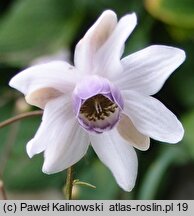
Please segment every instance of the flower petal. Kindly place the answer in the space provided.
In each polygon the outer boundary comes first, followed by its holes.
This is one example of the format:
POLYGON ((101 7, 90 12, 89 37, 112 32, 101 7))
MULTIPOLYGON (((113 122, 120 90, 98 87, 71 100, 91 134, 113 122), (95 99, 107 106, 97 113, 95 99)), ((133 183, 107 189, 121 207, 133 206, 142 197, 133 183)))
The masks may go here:
POLYGON ((73 114, 70 101, 70 96, 66 95, 57 98, 52 100, 53 101, 48 102, 45 108, 44 113, 42 118, 42 122, 36 134, 33 139, 28 142, 27 147, 27 152, 29 156, 30 157, 43 151, 44 151, 49 144, 50 142, 52 145, 51 138, 54 139, 53 143, 55 143, 55 139, 54 137, 55 135, 57 140, 58 136, 58 132, 57 129, 60 131, 64 125, 67 120, 73 118, 73 114), (49 133, 47 132, 50 131, 49 133))
POLYGON ((45 105, 51 100, 62 95, 63 94, 59 91, 53 88, 48 87, 46 88, 42 88, 32 92, 32 93, 26 95, 25 100, 26 98, 27 103, 38 107, 42 109, 44 109, 45 105))
POLYGON ((127 116, 123 114, 121 117, 121 118, 117 127, 118 131, 123 138, 136 148, 140 150, 144 151, 148 149, 150 145, 150 141, 149 137, 142 134, 136 129, 131 121, 127 116))
POLYGON ((92 75, 93 76, 88 76, 79 83, 76 86, 74 90, 74 94, 80 98, 85 100, 99 93, 100 92, 104 93, 108 93, 110 92, 109 81, 101 77, 92 75))
POLYGON ((83 73, 90 73, 92 69, 93 63, 93 59, 96 52, 102 45, 107 39, 112 32, 115 27, 117 23, 117 17, 116 15, 113 11, 109 10, 104 11, 102 14, 94 24, 87 32, 84 37, 80 40, 76 47, 75 51, 74 62, 75 66, 83 73))
POLYGON ((95 151, 100 159, 112 172, 116 180, 120 187, 127 191, 131 191, 133 188, 135 184, 137 173, 137 169, 138 163, 136 153, 132 146, 127 143, 119 134, 116 129, 112 129, 111 131, 105 132, 101 134, 95 135, 90 134, 91 143, 95 151))
POLYGON ((59 61, 55 61, 49 63, 33 66, 23 71, 12 78, 9 84, 11 87, 15 88, 20 91, 24 94, 29 96, 30 98, 30 94, 36 91, 36 95, 37 96, 38 94, 40 98, 45 96, 41 94, 46 92, 41 90, 47 88, 54 89, 56 93, 56 91, 59 91, 59 96, 61 91, 62 93, 72 90, 74 88, 75 84, 79 78, 79 75, 75 69, 69 64, 65 62, 59 61), (40 92, 37 92, 40 88, 40 92))
POLYGON ((121 18, 116 27, 108 39, 99 50, 96 55, 95 62, 96 67, 95 72, 96 73, 100 75, 102 75, 108 78, 110 78, 114 76, 123 70, 120 60, 122 53, 123 55, 124 46, 125 42, 135 27, 137 22, 137 18, 134 12, 125 16, 121 18))
POLYGON ((177 48, 166 46, 156 45, 148 47, 130 55, 121 60, 124 70, 125 71, 114 78, 114 79, 119 88, 125 90, 134 90, 142 93, 148 95, 152 95, 158 92, 161 88, 166 80, 171 74, 174 70, 180 66, 185 59, 185 54, 183 50, 177 48))
POLYGON ((122 91, 123 96, 125 104, 124 111, 132 121, 134 125, 141 133, 146 135, 156 140, 172 143, 176 143, 180 141, 183 137, 184 131, 182 125, 173 113, 164 106, 161 102, 154 98, 150 96, 143 96, 135 92, 127 91, 122 91))
POLYGON ((70 119, 72 120, 68 120, 62 124, 62 122, 54 128, 53 136, 51 136, 48 140, 51 144, 47 146, 47 147, 44 153, 45 160, 42 169, 44 173, 50 174, 54 173, 59 172, 71 166, 77 162, 86 154, 90 141, 89 142, 89 137, 85 131, 80 127, 75 119, 70 119))

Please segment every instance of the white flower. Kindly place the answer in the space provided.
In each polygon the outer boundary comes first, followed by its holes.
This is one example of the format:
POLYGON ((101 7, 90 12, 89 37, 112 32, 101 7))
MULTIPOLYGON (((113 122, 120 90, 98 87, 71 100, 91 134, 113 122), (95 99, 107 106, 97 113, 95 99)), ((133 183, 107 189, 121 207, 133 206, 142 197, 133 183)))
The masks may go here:
POLYGON ((185 59, 185 55, 184 51, 172 47, 156 45, 148 47, 142 50, 121 59, 124 47, 124 43, 133 30, 136 24, 136 16, 134 13, 124 16, 117 23, 117 16, 113 11, 107 10, 98 19, 76 46, 74 60, 74 66, 62 61, 56 61, 31 67, 18 74, 10 80, 10 85, 25 94, 28 103, 44 109, 42 122, 35 136, 27 145, 27 152, 30 157, 44 151, 44 157, 43 172, 50 174, 61 171, 71 166, 81 159, 86 153, 90 143, 100 159, 112 172, 117 182, 123 190, 130 191, 134 187, 137 174, 137 170, 138 162, 134 147, 141 150, 148 150, 150 141, 149 137, 160 141, 172 143, 178 142, 182 139, 184 132, 183 127, 174 114, 167 109, 163 104, 156 99, 150 96, 158 92, 166 80, 170 75, 185 59))

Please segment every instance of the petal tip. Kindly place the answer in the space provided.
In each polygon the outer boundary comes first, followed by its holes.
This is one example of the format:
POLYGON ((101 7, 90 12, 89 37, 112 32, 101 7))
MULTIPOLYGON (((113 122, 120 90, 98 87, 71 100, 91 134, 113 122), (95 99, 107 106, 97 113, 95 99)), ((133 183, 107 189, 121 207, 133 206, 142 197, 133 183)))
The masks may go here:
POLYGON ((45 159, 43 166, 42 167, 42 172, 49 175, 55 173, 55 170, 54 172, 52 168, 51 170, 51 168, 47 163, 45 159))
POLYGON ((128 14, 124 16, 121 20, 123 19, 128 21, 129 23, 134 25, 135 27, 137 23, 137 17, 135 12, 132 13, 128 14))
POLYGON ((32 141, 33 139, 29 141, 26 146, 26 151, 29 157, 30 158, 31 158, 36 154, 33 150, 32 145, 32 141))
POLYGON ((185 61, 186 57, 186 54, 184 50, 180 49, 179 50, 180 54, 180 58, 182 62, 181 63, 185 61))
POLYGON ((135 186, 135 181, 133 182, 127 181, 125 182, 119 184, 119 185, 123 190, 127 192, 131 192, 135 186))
POLYGON ((116 13, 112 10, 110 9, 106 10, 101 14, 104 16, 108 16, 117 17, 116 13))
POLYGON ((16 84, 16 76, 15 76, 8 82, 10 83, 8 83, 10 87, 15 88, 16 84))
POLYGON ((27 144, 26 149, 27 155, 28 153, 29 158, 32 158, 34 155, 31 150, 30 146, 27 144))
POLYGON ((42 168, 42 172, 49 175, 52 174, 53 174, 63 171, 64 169, 58 166, 57 165, 56 163, 52 161, 52 158, 49 158, 45 156, 45 151, 44 154, 44 162, 42 168))
POLYGON ((26 151, 29 157, 30 158, 31 158, 35 155, 40 153, 42 153, 40 152, 44 150, 39 151, 41 150, 37 149, 36 145, 34 145, 36 142, 34 138, 32 139, 27 143, 26 147, 26 151))
POLYGON ((148 137, 146 137, 146 140, 145 145, 141 146, 141 149, 138 149, 142 151, 147 151, 150 147, 150 138, 148 137))
POLYGON ((53 167, 52 167, 51 163, 50 165, 46 162, 45 161, 42 167, 42 172, 49 175, 52 174, 53 174, 63 171, 64 169, 53 167))
POLYGON ((52 174, 52 172, 50 172, 43 164, 42 171, 42 172, 49 175, 50 174, 52 174))
POLYGON ((181 123, 179 121, 180 126, 179 127, 179 131, 177 131, 176 138, 170 143, 174 144, 178 143, 183 139, 184 135, 184 129, 181 123))

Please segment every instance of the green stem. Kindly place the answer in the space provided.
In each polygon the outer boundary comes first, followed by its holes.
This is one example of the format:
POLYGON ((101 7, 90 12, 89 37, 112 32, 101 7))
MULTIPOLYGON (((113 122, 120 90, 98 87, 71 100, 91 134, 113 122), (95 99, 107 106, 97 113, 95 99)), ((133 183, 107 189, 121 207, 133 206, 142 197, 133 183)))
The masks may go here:
POLYGON ((97 189, 95 188, 97 187, 89 183, 85 182, 79 181, 79 179, 77 179, 73 181, 73 185, 79 185, 89 187, 93 189, 97 189))
POLYGON ((67 170, 66 184, 65 189, 65 197, 67 200, 71 200, 72 198, 73 181, 73 174, 72 176, 73 172, 73 168, 71 167, 70 166, 67 170))
POLYGON ((43 111, 30 111, 32 112, 28 112, 20 114, 17 115, 4 121, 0 123, 0 128, 2 128, 6 126, 22 119, 34 116, 41 115, 43 114, 43 111))

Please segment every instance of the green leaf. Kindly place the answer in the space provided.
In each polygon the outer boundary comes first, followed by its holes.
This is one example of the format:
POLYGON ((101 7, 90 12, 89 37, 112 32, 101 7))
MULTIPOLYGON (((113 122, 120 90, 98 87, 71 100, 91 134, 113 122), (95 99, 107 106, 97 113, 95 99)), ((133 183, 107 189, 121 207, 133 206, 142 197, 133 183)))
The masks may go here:
POLYGON ((0 61, 5 62, 22 65, 26 65, 33 59, 38 56, 55 52, 60 49, 69 47, 72 41, 83 16, 82 10, 78 6, 74 5, 74 0, 69 3, 67 1, 59 0, 32 0, 17 0, 10 10, 3 19, 0 24, 0 51, 1 49, 0 61))
POLYGON ((194 1, 192 0, 143 0, 145 1, 145 5, 147 9, 150 13, 151 14, 158 19, 168 24, 173 25, 180 27, 187 28, 194 28, 194 1))

